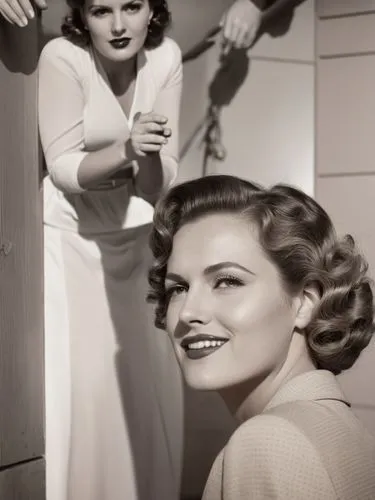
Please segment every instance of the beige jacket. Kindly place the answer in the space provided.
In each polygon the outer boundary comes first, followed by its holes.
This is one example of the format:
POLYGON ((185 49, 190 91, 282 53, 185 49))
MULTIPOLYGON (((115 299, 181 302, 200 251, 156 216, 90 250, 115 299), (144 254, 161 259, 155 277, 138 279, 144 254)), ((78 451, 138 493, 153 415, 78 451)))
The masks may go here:
POLYGON ((333 374, 324 370, 316 370, 296 377, 280 388, 263 413, 248 420, 238 428, 213 464, 204 492, 203 500, 370 500, 375 500, 375 438, 369 434, 351 410, 333 374))

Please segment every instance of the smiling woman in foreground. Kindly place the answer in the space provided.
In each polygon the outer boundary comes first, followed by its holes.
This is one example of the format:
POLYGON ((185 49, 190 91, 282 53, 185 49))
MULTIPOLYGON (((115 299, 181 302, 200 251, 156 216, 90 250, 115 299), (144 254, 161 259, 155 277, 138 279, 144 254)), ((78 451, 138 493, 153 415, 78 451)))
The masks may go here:
POLYGON ((241 423, 214 463, 203 496, 204 500, 277 499, 362 500, 375 498, 375 441, 354 415, 334 376, 351 367, 374 334, 373 296, 367 275, 367 265, 350 236, 338 239, 328 215, 314 200, 295 188, 279 185, 268 190, 232 176, 210 176, 175 186, 159 203, 155 213, 151 244, 155 262, 148 276, 151 287, 149 299, 156 302, 156 325, 169 333, 186 382, 197 390, 218 390, 229 408, 241 423))

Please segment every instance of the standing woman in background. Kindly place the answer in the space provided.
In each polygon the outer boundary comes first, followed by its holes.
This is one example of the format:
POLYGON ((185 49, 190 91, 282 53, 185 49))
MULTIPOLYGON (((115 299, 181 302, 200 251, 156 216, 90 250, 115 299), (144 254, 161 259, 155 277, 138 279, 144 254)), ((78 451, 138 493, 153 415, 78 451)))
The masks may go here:
POLYGON ((164 338, 154 334, 144 301, 146 293, 147 243, 155 200, 175 181, 178 164, 178 128, 182 78, 181 52, 176 43, 163 35, 171 19, 167 3, 162 0, 68 0, 70 11, 62 26, 63 36, 49 42, 42 51, 39 64, 39 128, 48 174, 44 180, 45 269, 46 462, 48 500, 174 500, 178 498, 182 407, 178 370, 164 338))

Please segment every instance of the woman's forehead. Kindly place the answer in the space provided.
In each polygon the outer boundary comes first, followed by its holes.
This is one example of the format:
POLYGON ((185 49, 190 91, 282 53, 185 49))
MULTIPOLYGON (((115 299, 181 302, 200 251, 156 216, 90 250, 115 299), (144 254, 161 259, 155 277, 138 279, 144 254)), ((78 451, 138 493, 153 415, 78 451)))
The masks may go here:
POLYGON ((169 264, 172 265, 183 263, 187 264, 202 263, 203 260, 207 261, 207 265, 212 262, 225 261, 238 261, 248 257, 257 253, 263 253, 259 245, 256 231, 253 230, 252 224, 234 215, 222 214, 212 215, 189 222, 182 226, 177 232, 174 237, 173 246, 169 264))

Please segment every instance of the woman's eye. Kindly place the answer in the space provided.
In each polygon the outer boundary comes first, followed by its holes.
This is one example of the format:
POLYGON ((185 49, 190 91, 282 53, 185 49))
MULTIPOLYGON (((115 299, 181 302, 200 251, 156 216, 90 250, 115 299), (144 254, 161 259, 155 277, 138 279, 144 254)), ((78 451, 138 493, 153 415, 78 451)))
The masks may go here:
POLYGON ((141 9, 142 5, 143 4, 137 3, 139 4, 131 4, 126 6, 125 9, 127 11, 131 13, 133 13, 137 12, 141 9))
POLYGON ((103 8, 99 8, 92 12, 93 16, 97 17, 101 17, 105 15, 108 11, 108 10, 103 8))
POLYGON ((180 285, 175 285, 166 289, 166 294, 168 299, 172 298, 185 292, 186 290, 186 286, 180 285))
POLYGON ((233 276, 223 276, 217 278, 215 284, 215 288, 233 288, 238 287, 243 285, 243 281, 238 278, 233 276))

